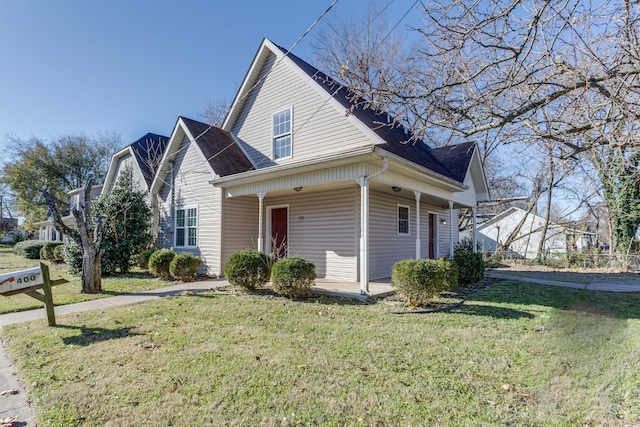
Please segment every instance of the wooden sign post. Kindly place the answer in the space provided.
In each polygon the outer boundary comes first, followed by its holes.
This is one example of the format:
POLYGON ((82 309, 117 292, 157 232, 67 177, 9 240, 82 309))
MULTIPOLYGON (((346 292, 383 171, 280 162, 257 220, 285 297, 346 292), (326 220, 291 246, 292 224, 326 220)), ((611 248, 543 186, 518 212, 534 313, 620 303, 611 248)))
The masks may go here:
POLYGON ((24 293, 44 303, 46 311, 49 326, 56 326, 52 291, 52 286, 63 284, 69 282, 65 279, 50 280, 49 271, 47 264, 40 263, 39 267, 19 271, 0 275, 0 295, 8 296, 20 293, 24 293), (42 288, 43 294, 37 291, 42 288))

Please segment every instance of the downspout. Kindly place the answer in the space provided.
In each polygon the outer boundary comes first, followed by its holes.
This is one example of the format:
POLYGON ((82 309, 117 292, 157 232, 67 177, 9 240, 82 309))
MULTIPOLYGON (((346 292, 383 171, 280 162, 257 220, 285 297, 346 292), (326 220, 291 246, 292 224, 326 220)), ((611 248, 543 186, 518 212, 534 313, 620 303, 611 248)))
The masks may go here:
POLYGON ((170 226, 171 234, 171 240, 169 246, 173 248, 175 241, 175 196, 174 183, 175 179, 174 168, 174 160, 169 160, 171 178, 170 176, 171 193, 170 198, 170 212, 171 228, 170 226))
POLYGON ((368 176, 364 176, 357 179, 357 181, 361 187, 361 203, 360 236, 360 295, 370 295, 369 288, 369 186, 368 184, 369 180, 385 172, 388 167, 388 159, 383 156, 383 165, 381 169, 368 176))

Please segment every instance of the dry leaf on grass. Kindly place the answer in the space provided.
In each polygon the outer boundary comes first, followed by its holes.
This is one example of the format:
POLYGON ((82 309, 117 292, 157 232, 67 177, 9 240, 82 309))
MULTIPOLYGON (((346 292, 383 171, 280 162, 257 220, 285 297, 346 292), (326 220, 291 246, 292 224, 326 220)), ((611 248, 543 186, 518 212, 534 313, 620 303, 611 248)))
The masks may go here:
POLYGON ((9 418, 0 419, 0 427, 12 427, 15 422, 17 421, 17 417, 7 417, 9 418))
POLYGON ((0 392, 0 395, 5 396, 14 395, 19 393, 19 390, 17 389, 10 389, 12 390, 7 390, 0 392))

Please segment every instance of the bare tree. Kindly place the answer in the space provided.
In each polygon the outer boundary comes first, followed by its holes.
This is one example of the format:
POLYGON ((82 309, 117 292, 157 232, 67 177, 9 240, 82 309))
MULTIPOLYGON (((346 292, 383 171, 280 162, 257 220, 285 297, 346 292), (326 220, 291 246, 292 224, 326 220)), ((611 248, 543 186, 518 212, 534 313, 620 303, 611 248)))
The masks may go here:
POLYGON ((210 100, 206 103, 205 108, 200 114, 206 123, 217 127, 221 127, 225 119, 230 107, 230 102, 226 99, 219 99, 215 101, 210 100))

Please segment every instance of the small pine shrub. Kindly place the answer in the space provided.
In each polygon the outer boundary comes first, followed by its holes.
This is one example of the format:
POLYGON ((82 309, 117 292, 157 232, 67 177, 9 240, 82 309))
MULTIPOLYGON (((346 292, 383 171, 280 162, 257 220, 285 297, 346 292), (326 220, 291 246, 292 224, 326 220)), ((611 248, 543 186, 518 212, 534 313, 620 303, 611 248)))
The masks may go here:
POLYGON ((67 267, 69 273, 75 275, 81 273, 82 269, 82 258, 83 254, 78 246, 75 242, 71 241, 72 242, 68 242, 61 246, 62 250, 63 259, 67 267))
POLYGON ((311 287, 316 278, 315 265, 304 258, 295 256, 285 257, 275 262, 272 268, 271 275, 272 288, 277 293, 292 298, 304 298, 308 297, 312 294, 311 287))
POLYGON ((481 253, 474 252, 472 241, 468 239, 464 239, 454 246, 454 254, 453 261, 459 269, 459 279, 460 285, 465 286, 476 283, 484 280, 485 274, 485 265, 481 253))
POLYGON ((202 263, 201 259, 189 253, 182 253, 175 256, 171 261, 169 269, 171 276, 180 280, 185 281, 193 278, 202 263))
POLYGON ((246 249, 235 252, 231 255, 225 265, 224 272, 226 278, 233 286, 240 286, 252 291, 266 284, 269 280, 271 272, 271 261, 268 255, 262 252, 252 249, 246 249))
POLYGON ((46 241, 43 245, 40 251, 40 259, 51 261, 55 261, 55 257, 54 253, 55 249, 63 244, 62 242, 52 242, 46 241))
POLYGON ((166 278, 170 276, 170 266, 171 262, 176 255, 176 253, 171 249, 160 249, 152 254, 149 259, 149 270, 154 276, 162 278, 166 278))
POLYGON ((413 306, 423 305, 440 293, 449 289, 457 283, 457 267, 449 261, 444 259, 437 260, 425 259, 410 259, 400 261, 394 264, 392 268, 391 285, 396 287, 401 295, 406 301, 408 305, 413 306))
POLYGON ((26 240, 18 243, 14 246, 14 252, 19 255, 23 256, 29 259, 40 259, 40 251, 44 245, 45 242, 40 240, 26 240))

